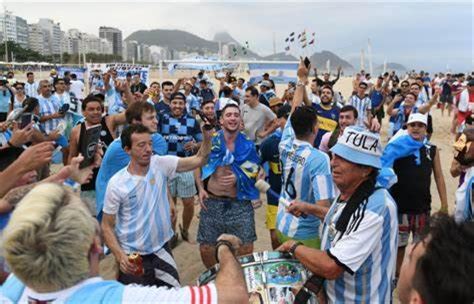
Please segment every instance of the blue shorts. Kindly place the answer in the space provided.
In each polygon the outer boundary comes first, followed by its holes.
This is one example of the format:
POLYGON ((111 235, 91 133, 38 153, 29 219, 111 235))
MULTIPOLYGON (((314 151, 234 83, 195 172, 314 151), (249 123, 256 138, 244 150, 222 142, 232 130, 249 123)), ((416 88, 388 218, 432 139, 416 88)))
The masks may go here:
POLYGON ((206 245, 215 245, 219 236, 224 233, 234 235, 240 238, 244 244, 251 244, 257 239, 255 227, 254 210, 251 201, 245 200, 239 200, 228 198, 223 198, 211 197, 203 201, 208 210, 201 209, 197 240, 199 244, 206 245))
POLYGON ((173 198, 179 197, 180 198, 190 198, 194 197, 197 193, 193 172, 194 171, 184 172, 176 173, 175 177, 169 181, 169 187, 170 193, 173 198))

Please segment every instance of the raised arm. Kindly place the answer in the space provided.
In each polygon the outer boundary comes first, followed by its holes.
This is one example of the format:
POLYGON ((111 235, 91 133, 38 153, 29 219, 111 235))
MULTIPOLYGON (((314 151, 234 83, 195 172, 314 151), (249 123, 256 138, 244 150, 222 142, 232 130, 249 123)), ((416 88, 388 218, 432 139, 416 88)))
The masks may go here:
POLYGON ((388 105, 388 106, 386 110, 387 115, 392 116, 394 116, 398 114, 399 109, 394 109, 395 104, 400 101, 402 100, 402 95, 398 94, 393 98, 393 99, 388 105))
POLYGON ((340 79, 340 76, 342 68, 341 66, 338 66, 337 70, 337 74, 336 78, 332 81, 333 85, 340 79))
POLYGON ((419 107, 418 108, 418 112, 425 114, 428 112, 429 112, 430 108, 436 104, 438 100, 439 94, 440 96, 441 89, 439 89, 435 91, 435 93, 429 101, 429 102, 424 104, 419 107))
POLYGON ((214 131, 212 130, 206 130, 203 126, 202 130, 203 140, 199 149, 196 155, 189 157, 179 158, 176 170, 176 172, 184 172, 191 171, 195 169, 203 166, 206 164, 209 153, 210 155, 211 145, 211 138, 214 131))
POLYGON ((304 96, 306 93, 306 86, 308 83, 308 78, 310 66, 307 68, 304 63, 303 59, 301 59, 298 68, 297 72, 298 80, 297 86, 293 97, 291 113, 293 113, 297 107, 299 107, 304 100, 304 96))

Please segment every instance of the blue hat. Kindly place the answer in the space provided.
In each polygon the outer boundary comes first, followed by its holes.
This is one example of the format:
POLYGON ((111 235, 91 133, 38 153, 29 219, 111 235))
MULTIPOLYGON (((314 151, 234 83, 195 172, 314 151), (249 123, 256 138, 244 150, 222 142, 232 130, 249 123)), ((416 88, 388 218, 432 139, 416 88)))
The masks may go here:
POLYGON ((338 140, 335 146, 330 151, 342 158, 353 163, 373 167, 379 169, 381 168, 381 162, 380 158, 382 154, 382 148, 379 134, 370 132, 366 129, 359 127, 350 126, 345 128, 342 136, 338 140))

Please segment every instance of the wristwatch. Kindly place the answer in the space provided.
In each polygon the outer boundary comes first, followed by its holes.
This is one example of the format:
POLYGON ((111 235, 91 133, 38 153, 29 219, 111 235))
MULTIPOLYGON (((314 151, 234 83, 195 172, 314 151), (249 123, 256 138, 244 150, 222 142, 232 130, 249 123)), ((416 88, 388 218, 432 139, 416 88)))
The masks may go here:
POLYGON ((306 83, 300 80, 299 79, 296 85, 297 86, 306 86, 306 83))
POLYGON ((218 264, 220 262, 218 256, 218 251, 219 247, 223 245, 227 246, 234 256, 235 254, 235 250, 231 242, 226 240, 221 240, 217 242, 215 249, 215 258, 218 264))
POLYGON ((295 251, 298 246, 303 245, 303 243, 299 241, 296 241, 290 248, 288 252, 290 253, 292 257, 295 257, 295 251))

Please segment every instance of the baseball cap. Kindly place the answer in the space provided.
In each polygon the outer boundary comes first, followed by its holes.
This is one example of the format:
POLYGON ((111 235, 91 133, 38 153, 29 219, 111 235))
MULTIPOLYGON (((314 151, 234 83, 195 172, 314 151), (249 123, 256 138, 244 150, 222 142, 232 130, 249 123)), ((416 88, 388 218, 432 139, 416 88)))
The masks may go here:
POLYGON ((469 79, 468 86, 474 86, 474 79, 471 79, 470 81, 469 79))
POLYGON ((342 136, 338 140, 335 146, 330 151, 342 158, 350 162, 362 165, 373 167, 379 169, 381 168, 381 162, 380 158, 382 154, 382 147, 380 141, 380 135, 377 133, 373 133, 364 128, 355 126, 349 126, 345 128, 342 136))
POLYGON ((283 103, 279 97, 274 97, 270 98, 269 102, 269 106, 271 107, 283 104, 283 103))
POLYGON ((170 100, 179 99, 180 99, 186 102, 186 98, 184 94, 180 92, 175 92, 177 93, 172 94, 170 100))
POLYGON ((426 125, 427 125, 427 115, 420 113, 411 113, 409 117, 407 123, 408 124, 410 124, 416 122, 420 122, 426 125))
POLYGON ((55 69, 51 69, 50 74, 57 74, 57 71, 55 69))
POLYGON ((271 88, 272 86, 271 82, 266 80, 262 81, 260 84, 260 86, 264 86, 268 88, 271 88))

